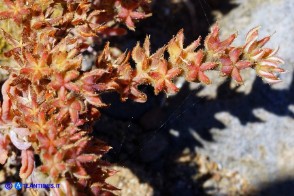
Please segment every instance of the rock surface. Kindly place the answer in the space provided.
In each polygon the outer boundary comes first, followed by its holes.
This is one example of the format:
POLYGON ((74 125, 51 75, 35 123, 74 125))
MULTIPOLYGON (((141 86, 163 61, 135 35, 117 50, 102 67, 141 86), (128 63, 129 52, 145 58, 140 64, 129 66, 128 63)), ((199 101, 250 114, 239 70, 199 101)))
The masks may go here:
MULTIPOLYGON (((221 101, 215 100, 224 106, 224 111, 214 113, 215 118, 225 126, 225 128, 214 128, 210 129, 214 142, 206 141, 199 137, 203 147, 197 148, 197 152, 208 155, 212 159, 228 169, 240 172, 257 189, 267 184, 275 185, 275 182, 283 180, 291 181, 294 177, 294 109, 293 68, 294 60, 293 56, 294 36, 292 32, 294 28, 293 17, 294 19, 294 1, 290 0, 239 0, 235 1, 240 5, 228 14, 222 17, 219 21, 224 36, 238 30, 239 36, 235 43, 241 44, 249 28, 261 25, 260 34, 263 35, 274 34, 268 46, 280 46, 279 54, 286 62, 284 68, 289 71, 285 74, 281 75, 282 83, 269 87, 264 84, 258 84, 259 90, 256 88, 251 91, 251 85, 256 86, 257 81, 252 80, 243 86, 239 88, 239 92, 244 92, 250 100, 246 101, 238 96, 233 96, 231 100, 221 101), (245 120, 247 114, 248 108, 252 108, 252 116, 260 120, 245 120), (231 112, 233 107, 237 107, 241 115, 236 116, 231 112), (249 96, 252 94, 256 96, 249 96)), ((278 190, 271 189, 272 195, 276 194, 278 190)), ((288 190, 285 195, 293 195, 294 193, 288 190)), ((207 95, 214 94, 209 91, 206 86, 207 95)))
POLYGON ((119 189, 121 190, 117 191, 116 192, 117 195, 130 196, 139 196, 137 195, 144 196, 151 196, 153 195, 153 191, 152 187, 149 186, 148 183, 140 183, 139 179, 134 175, 130 169, 117 166, 113 166, 112 169, 116 170, 119 172, 117 174, 107 179, 107 182, 113 185, 119 189))

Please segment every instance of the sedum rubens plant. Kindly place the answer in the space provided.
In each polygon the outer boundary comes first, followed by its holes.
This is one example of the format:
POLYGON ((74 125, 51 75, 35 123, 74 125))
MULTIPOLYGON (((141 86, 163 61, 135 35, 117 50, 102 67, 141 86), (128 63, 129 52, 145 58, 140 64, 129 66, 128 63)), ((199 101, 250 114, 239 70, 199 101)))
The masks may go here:
POLYGON ((263 46, 270 40, 269 36, 258 40, 258 28, 252 29, 247 35, 244 45, 236 47, 231 45, 237 35, 233 34, 224 40, 220 40, 218 24, 211 27, 211 32, 205 39, 203 48, 199 49, 201 38, 196 40, 186 47, 183 46, 184 35, 182 30, 165 45, 152 54, 150 50, 150 42, 147 36, 142 46, 138 43, 133 49, 117 56, 113 54, 109 42, 105 46, 90 69, 84 69, 82 53, 94 44, 101 43, 103 38, 124 34, 125 30, 118 25, 125 24, 129 29, 134 30, 136 21, 151 16, 148 12, 148 0, 30 0, 4 0, 0 15, 0 20, 13 22, 22 31, 18 36, 14 36, 2 29, 2 36, 11 48, 3 54, 10 59, 9 63, 0 66, 8 72, 9 76, 2 86, 2 93, 3 99, 1 108, 0 141, 0 163, 4 165, 13 151, 21 156, 21 164, 19 175, 23 183, 61 183, 60 189, 47 189, 29 190, 33 192, 43 192, 53 195, 106 195, 116 188, 106 183, 104 179, 116 173, 107 167, 107 163, 100 159, 110 148, 107 144, 91 136, 93 123, 100 117, 99 109, 107 106, 99 96, 110 91, 115 91, 119 93, 122 101, 129 99, 139 102, 146 102, 147 96, 137 88, 142 84, 153 85, 155 94, 162 92, 169 94, 175 93, 179 90, 173 82, 178 77, 183 77, 190 82, 199 82, 210 85, 211 81, 206 74, 209 70, 218 70, 221 76, 231 76, 238 84, 243 82, 240 71, 247 68, 251 68, 268 83, 275 83, 280 81, 276 74, 285 71, 278 66, 284 62, 276 56, 277 51, 263 46))

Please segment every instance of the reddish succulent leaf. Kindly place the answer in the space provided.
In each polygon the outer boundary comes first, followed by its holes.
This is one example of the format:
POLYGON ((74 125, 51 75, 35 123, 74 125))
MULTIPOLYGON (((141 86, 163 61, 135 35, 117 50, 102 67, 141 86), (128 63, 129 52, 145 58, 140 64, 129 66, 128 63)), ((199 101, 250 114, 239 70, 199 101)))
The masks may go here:
POLYGON ((186 64, 193 60, 195 57, 196 53, 194 52, 198 47, 200 44, 201 37, 200 37, 185 48, 184 49, 183 43, 184 45, 184 38, 183 29, 178 32, 178 33, 169 43, 167 49, 169 53, 170 57, 169 60, 172 64, 177 65, 186 64))
POLYGON ((37 59, 32 56, 32 54, 28 53, 26 53, 25 58, 26 56, 27 63, 26 67, 23 68, 19 71, 23 74, 29 75, 31 78, 32 82, 39 82, 44 76, 48 76, 51 72, 51 70, 47 64, 48 56, 49 55, 48 52, 44 51, 41 56, 37 59))
POLYGON ((98 108, 107 106, 101 99, 98 95, 94 96, 88 95, 84 95, 85 100, 92 105, 97 106, 95 107, 99 107, 98 108))
POLYGON ((272 84, 277 83, 281 81, 275 74, 276 73, 281 73, 285 72, 285 70, 281 68, 273 66, 268 65, 265 63, 260 63, 254 68, 256 69, 256 73, 261 77, 268 83, 272 84))
POLYGON ((56 73, 52 75, 52 80, 50 84, 53 89, 58 90, 61 88, 65 88, 65 89, 78 92, 79 90, 79 86, 71 81, 77 79, 80 74, 78 71, 74 70, 71 70, 65 73, 56 73))
POLYGON ((149 70, 151 65, 149 64, 150 60, 151 62, 152 56, 150 56, 150 44, 149 37, 146 37, 142 48, 138 42, 137 44, 132 51, 132 59, 135 61, 136 65, 135 76, 134 80, 140 84, 146 82, 149 78, 148 74, 147 73, 149 70))
POLYGON ((72 94, 68 94, 66 91, 66 90, 61 89, 58 94, 58 98, 55 99, 52 103, 52 105, 59 108, 59 113, 58 111, 57 119, 60 120, 64 117, 69 114, 70 117, 73 123, 74 123, 78 122, 79 118, 79 113, 83 112, 85 108, 85 106, 83 102, 78 98, 73 96, 72 94))
POLYGON ((100 157, 94 154, 81 154, 83 155, 79 155, 77 158, 77 162, 78 160, 80 163, 93 162, 95 161, 100 157))
POLYGON ((150 77, 153 79, 154 80, 152 80, 155 92, 155 94, 157 94, 163 90, 167 93, 169 94, 174 93, 178 91, 178 89, 172 81, 175 77, 181 73, 181 69, 177 68, 168 69, 168 62, 164 60, 162 60, 158 66, 158 67, 157 71, 153 71, 149 72, 150 77))
POLYGON ((270 40, 270 36, 268 36, 258 41, 258 33, 259 27, 256 27, 249 31, 246 37, 246 42, 244 46, 244 51, 249 58, 254 61, 260 60, 263 56, 265 51, 262 49, 260 48, 263 46, 270 40))
POLYGON ((135 101, 141 103, 145 103, 147 101, 147 97, 146 94, 138 90, 138 84, 134 83, 130 84, 132 85, 130 88, 130 93, 129 98, 130 98, 135 101))
POLYGON ((68 47, 72 48, 76 47, 76 39, 73 39, 65 38, 57 45, 51 50, 52 58, 51 66, 50 67, 54 70, 58 72, 65 72, 69 70, 74 70, 81 66, 82 60, 82 56, 77 54, 78 51, 74 49, 69 50, 68 47))
POLYGON ((8 11, 4 11, 0 12, 0 20, 7 19, 13 19, 17 24, 21 24, 22 20, 31 12, 30 8, 28 7, 27 6, 23 0, 17 0, 13 1, 9 0, 4 0, 4 2, 8 8, 8 11))
POLYGON ((20 177, 23 179, 25 179, 29 177, 33 171, 34 169, 34 154, 32 150, 22 150, 21 156, 22 158, 22 165, 20 169, 20 177))
POLYGON ((204 72, 208 70, 210 70, 216 67, 217 65, 217 63, 213 62, 203 62, 204 54, 203 50, 200 50, 195 53, 194 59, 192 59, 192 61, 185 66, 183 66, 184 70, 184 73, 187 81, 199 81, 205 84, 209 84, 211 83, 210 79, 206 76, 204 72))
POLYGON ((219 27, 216 23, 211 29, 211 33, 206 37, 204 44, 207 51, 217 55, 222 54, 224 53, 226 49, 229 49, 231 44, 234 40, 236 38, 237 34, 233 34, 231 35, 226 39, 222 41, 220 40, 219 35, 219 27))
POLYGON ((41 132, 37 133, 36 137, 37 137, 39 143, 39 147, 43 149, 45 149, 51 154, 56 153, 57 149, 61 148, 65 143, 66 143, 67 139, 66 137, 60 137, 58 133, 62 130, 61 129, 56 123, 55 124, 53 118, 46 123, 47 127, 47 131, 45 132, 41 132))
POLYGON ((8 137, 5 135, 0 134, 0 164, 4 164, 6 161, 8 157, 8 152, 9 148, 8 150, 9 141, 8 137))
POLYGON ((255 69, 258 75, 262 77, 266 82, 271 83, 275 83, 280 82, 280 79, 274 74, 277 73, 283 73, 284 69, 280 68, 278 64, 282 64, 285 62, 280 58, 276 56, 275 56, 278 50, 278 49, 274 50, 269 48, 261 48, 270 40, 270 36, 268 36, 260 40, 256 40, 258 39, 258 31, 259 27, 256 27, 249 32, 246 37, 246 43, 244 49, 245 54, 249 57, 248 58, 256 63, 255 69))
POLYGON ((64 154, 60 151, 56 152, 58 153, 52 154, 46 152, 43 154, 41 154, 41 159, 43 163, 44 164, 39 167, 40 172, 47 173, 51 178, 56 179, 61 175, 63 175, 66 171, 66 165, 63 161, 64 154))
POLYGON ((118 0, 117 3, 116 7, 118 7, 117 16, 118 20, 123 21, 130 30, 135 30, 134 20, 143 19, 149 16, 151 16, 141 12, 135 10, 139 7, 137 5, 125 7, 123 3, 122 5, 118 0))
POLYGON ((12 114, 11 110, 12 102, 10 99, 8 94, 10 93, 11 95, 15 89, 15 87, 12 87, 11 84, 14 78, 13 75, 10 75, 9 77, 4 83, 2 87, 1 91, 3 98, 1 114, 2 115, 1 118, 4 122, 11 121, 12 119, 12 114))
POLYGON ((239 83, 243 83, 243 80, 240 74, 240 70, 250 67, 252 64, 250 61, 246 60, 240 60, 240 57, 243 52, 243 49, 241 48, 232 48, 229 53, 228 56, 222 56, 220 59, 222 66, 221 70, 224 75, 230 75, 233 79, 239 83))

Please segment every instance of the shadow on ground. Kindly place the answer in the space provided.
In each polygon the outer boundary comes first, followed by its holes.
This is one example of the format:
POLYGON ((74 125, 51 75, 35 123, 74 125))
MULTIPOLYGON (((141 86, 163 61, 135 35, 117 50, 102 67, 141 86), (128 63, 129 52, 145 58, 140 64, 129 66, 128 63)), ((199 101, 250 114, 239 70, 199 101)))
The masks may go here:
MULTIPOLYGON (((255 108, 261 108, 279 116, 287 116, 294 117, 293 112, 289 110, 289 106, 294 103, 294 82, 292 82, 291 88, 284 90, 276 90, 265 84, 258 78, 253 85, 252 92, 246 95, 229 89, 229 80, 218 87, 218 97, 212 100, 208 100, 204 97, 194 96, 198 91, 190 91, 187 84, 182 88, 178 95, 167 100, 168 104, 160 107, 159 100, 152 100, 159 105, 148 103, 153 106, 140 117, 136 119, 120 120, 115 117, 108 111, 102 119, 95 126, 99 132, 96 132, 97 136, 109 142, 113 149, 108 155, 107 159, 114 163, 130 168, 144 182, 148 182, 161 195, 177 195, 184 192, 187 195, 194 195, 197 193, 204 195, 201 185, 202 181, 195 182, 193 179, 197 174, 197 167, 194 165, 184 165, 176 162, 184 150, 188 148, 192 154, 196 146, 201 148, 201 143, 198 139, 194 137, 193 131, 202 139, 213 143, 213 134, 209 131, 213 128, 221 129, 226 127, 221 122, 214 118, 215 114, 225 111, 238 118, 242 124, 262 121, 252 113, 255 108)), ((117 114, 114 108, 111 108, 115 114, 117 114)))
POLYGON ((284 196, 293 196, 294 194, 294 179, 290 179, 281 179, 277 181, 270 183, 264 185, 260 187, 261 188, 257 191, 257 195, 263 196, 261 195, 272 196, 277 196, 275 195, 284 196))

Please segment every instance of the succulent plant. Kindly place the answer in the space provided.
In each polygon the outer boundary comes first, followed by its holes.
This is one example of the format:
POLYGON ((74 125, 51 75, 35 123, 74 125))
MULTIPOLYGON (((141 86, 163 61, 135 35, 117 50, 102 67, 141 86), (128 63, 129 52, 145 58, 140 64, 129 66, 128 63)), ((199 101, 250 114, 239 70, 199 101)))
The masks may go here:
MULTIPOLYGON (((211 28, 211 33, 204 39, 204 47, 200 49, 200 37, 185 48, 183 44, 184 36, 183 29, 165 45, 152 54, 150 50, 150 43, 148 35, 142 47, 139 42, 131 51, 127 51, 117 56, 111 52, 110 42, 106 44, 89 70, 82 70, 83 58, 82 53, 90 47, 93 42, 100 43, 103 38, 115 35, 122 35, 126 32, 119 24, 123 24, 131 30, 135 30, 135 21, 151 16, 146 8, 150 2, 146 0, 36 0, 4 0, 1 5, 0 18, 2 22, 10 21, 20 29, 20 33, 16 35, 2 27, 2 38, 10 45, 3 54, 10 60, 0 67, 8 72, 9 76, 2 86, 2 93, 3 99, 1 108, 0 129, 0 163, 5 164, 12 151, 19 152, 21 159, 21 166, 19 175, 23 183, 60 183, 60 189, 43 189, 46 193, 54 195, 99 195, 110 194, 114 187, 106 183, 105 179, 115 173, 101 157, 109 151, 110 147, 102 141, 91 136, 93 123, 100 117, 99 109, 108 105, 101 99, 101 94, 114 91, 120 94, 122 102, 129 99, 139 102, 147 101, 147 96, 137 88, 141 85, 150 85, 154 87, 155 94, 162 92, 169 94, 175 93, 179 90, 174 83, 174 78, 183 77, 190 82, 199 82, 210 85, 211 79, 205 74, 211 70, 218 70, 221 76, 230 76, 240 85, 243 81, 240 71, 246 68, 253 68, 266 82, 273 83, 280 81, 275 74, 285 71, 278 66, 284 62, 276 55, 277 50, 263 47, 270 37, 258 40, 258 28, 252 29, 248 34, 244 45, 236 47, 231 45, 237 35, 233 34, 223 41, 219 36, 219 28, 217 24, 211 28)), ((40 188, 29 191, 41 192, 40 188)))

